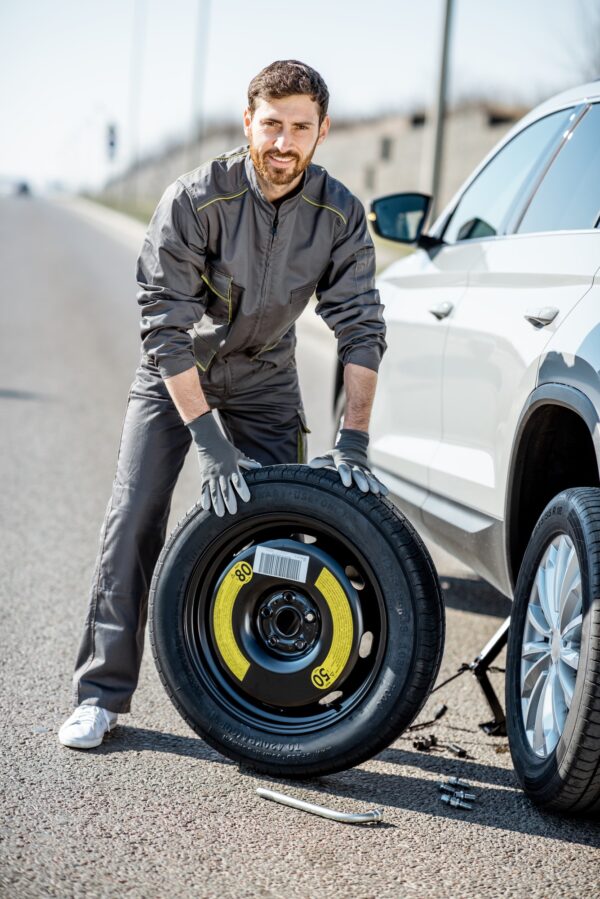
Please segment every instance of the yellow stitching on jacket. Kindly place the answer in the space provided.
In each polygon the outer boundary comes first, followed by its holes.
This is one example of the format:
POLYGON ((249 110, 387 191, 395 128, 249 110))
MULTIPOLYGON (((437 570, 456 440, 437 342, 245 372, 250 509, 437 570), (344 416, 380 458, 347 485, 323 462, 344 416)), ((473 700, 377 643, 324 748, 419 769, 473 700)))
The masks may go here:
POLYGON ((204 372, 206 372, 210 365, 212 361, 212 360, 216 354, 215 350, 210 356, 207 361, 206 366, 204 366, 196 359, 195 361, 197 366, 204 372))
POLYGON ((226 297, 218 291, 215 286, 211 283, 206 275, 202 274, 201 279, 206 283, 210 290, 214 293, 221 299, 228 304, 228 323, 231 323, 232 317, 232 300, 231 296, 232 288, 232 280, 229 276, 228 287, 228 294, 226 297))
POLYGON ((246 188, 241 191, 233 195, 223 196, 216 197, 212 199, 204 204, 198 207, 196 207, 196 211, 200 211, 215 202, 223 200, 230 200, 241 196, 247 192, 249 188, 246 188))
POLYGON ((212 157, 204 161, 200 164, 199 169, 207 165, 208 165, 214 161, 226 161, 230 159, 235 159, 241 156, 247 155, 249 151, 248 149, 241 151, 237 153, 220 155, 216 157, 212 157))
POLYGON ((227 154, 211 158, 208 162, 217 161, 226 161, 230 159, 236 158, 240 156, 247 155, 249 151, 246 149, 237 153, 227 154))
POLYGON ((249 358, 253 360, 259 359, 262 354, 276 347, 280 342, 282 338, 280 338, 273 343, 262 348, 259 352, 249 358))
POLYGON ((347 226, 347 220, 341 211, 332 206, 324 204, 320 204, 310 199, 302 193, 302 198, 307 202, 312 205, 319 208, 324 208, 329 210, 338 215, 347 226))

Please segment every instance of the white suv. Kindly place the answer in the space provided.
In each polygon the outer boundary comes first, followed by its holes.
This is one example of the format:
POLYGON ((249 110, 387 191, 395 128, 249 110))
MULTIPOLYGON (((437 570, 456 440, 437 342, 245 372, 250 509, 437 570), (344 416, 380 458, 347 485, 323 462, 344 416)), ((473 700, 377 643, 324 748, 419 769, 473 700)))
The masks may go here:
POLYGON ((562 809, 600 810, 600 85, 598 81, 558 95, 532 111, 513 128, 474 172, 426 234, 421 233, 431 199, 421 194, 398 194, 373 201, 369 218, 379 236, 417 245, 415 253, 391 265, 378 280, 388 328, 388 351, 383 360, 371 429, 371 460, 376 471, 391 488, 398 504, 420 530, 513 599, 507 669, 507 726, 515 768, 526 790, 539 804, 562 809))

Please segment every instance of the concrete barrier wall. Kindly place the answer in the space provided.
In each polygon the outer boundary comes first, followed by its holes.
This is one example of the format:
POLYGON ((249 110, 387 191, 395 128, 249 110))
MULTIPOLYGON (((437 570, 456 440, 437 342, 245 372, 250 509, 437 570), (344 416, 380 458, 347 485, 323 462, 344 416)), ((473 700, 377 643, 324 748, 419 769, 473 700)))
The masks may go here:
MULTIPOLYGON (((333 123, 328 139, 316 151, 315 160, 351 189, 367 207, 373 197, 405 190, 429 190, 431 131, 422 116, 390 115, 366 121, 333 123)), ((190 147, 175 145, 159 154, 141 161, 136 167, 110 183, 96 197, 101 200, 147 220, 165 187, 178 176, 201 162, 245 142, 242 127, 228 126, 210 132, 203 140, 190 147)), ((474 103, 453 111, 447 116, 445 149, 439 209, 449 200, 474 167, 527 110, 523 108, 506 110, 474 103)), ((377 241, 379 267, 402 254, 402 249, 388 242, 377 241)))

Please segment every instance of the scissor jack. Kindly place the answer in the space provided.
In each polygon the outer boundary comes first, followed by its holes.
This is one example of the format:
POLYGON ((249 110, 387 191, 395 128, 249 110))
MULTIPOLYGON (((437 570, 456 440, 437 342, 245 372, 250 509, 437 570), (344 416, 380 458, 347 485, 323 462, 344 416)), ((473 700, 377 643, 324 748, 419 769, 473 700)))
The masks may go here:
POLYGON ((492 664, 507 643, 510 620, 510 615, 500 627, 471 663, 463 663, 456 673, 435 687, 433 693, 468 671, 472 672, 480 686, 493 715, 492 719, 479 725, 486 734, 494 736, 506 736, 506 722, 505 713, 495 690, 488 676, 489 671, 502 669, 493 669, 492 664))

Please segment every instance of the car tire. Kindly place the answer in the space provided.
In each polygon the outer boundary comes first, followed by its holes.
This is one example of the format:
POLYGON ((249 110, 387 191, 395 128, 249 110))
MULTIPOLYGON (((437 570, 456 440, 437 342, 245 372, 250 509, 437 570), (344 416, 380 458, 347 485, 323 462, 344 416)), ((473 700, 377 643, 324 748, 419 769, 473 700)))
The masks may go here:
POLYGON ((219 752, 262 773, 290 778, 322 775, 356 766, 391 744, 418 715, 434 684, 441 661, 444 639, 444 603, 435 568, 423 543, 402 514, 387 499, 343 486, 336 472, 299 465, 277 465, 245 473, 252 497, 249 503, 239 503, 238 513, 220 518, 196 505, 175 529, 164 548, 154 573, 149 606, 150 637, 157 669, 171 701, 193 730, 219 752), (352 617, 346 619, 348 660, 342 674, 322 662, 322 656, 336 639, 334 616, 313 583, 312 566, 338 584, 336 602, 346 603, 352 617), (264 574, 257 561, 260 553, 288 553, 309 559, 305 582, 290 580, 288 574, 264 574), (229 579, 246 600, 222 600, 229 579), (274 607, 282 601, 287 611, 286 623, 274 607), (330 670, 335 691, 321 682, 330 670), (303 638, 290 647, 289 633, 303 638), (270 646, 277 628, 278 648, 270 646), (245 571, 249 579, 240 587, 238 583, 245 571))
POLYGON ((600 809, 600 488, 573 488, 560 493, 546 507, 531 536, 517 580, 508 641, 506 688, 507 730, 514 767, 524 791, 540 807, 559 811, 597 813, 600 809))

